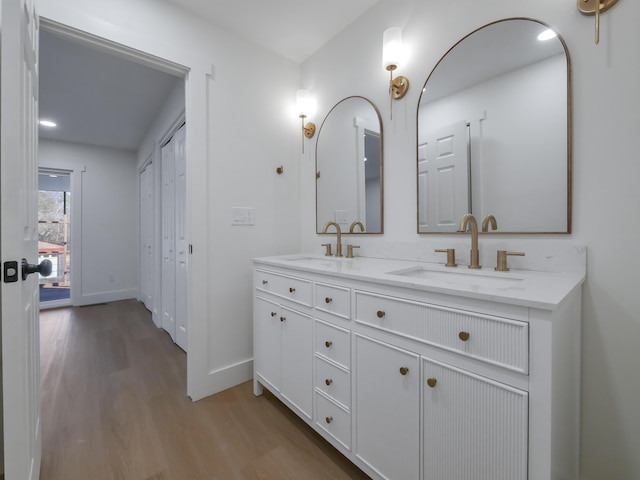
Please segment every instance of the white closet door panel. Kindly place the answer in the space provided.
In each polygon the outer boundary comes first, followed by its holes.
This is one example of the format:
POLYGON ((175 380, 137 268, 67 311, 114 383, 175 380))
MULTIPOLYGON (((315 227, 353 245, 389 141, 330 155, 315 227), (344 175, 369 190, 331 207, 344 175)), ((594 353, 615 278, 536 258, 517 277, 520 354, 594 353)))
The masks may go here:
POLYGON ((175 312, 176 326, 176 342, 183 350, 187 351, 187 265, 188 252, 186 210, 186 128, 184 124, 175 134, 173 138, 175 157, 175 183, 174 187, 175 199, 175 243, 176 253, 175 257, 176 269, 175 273, 176 283, 176 308, 175 312))
POLYGON ((175 159, 173 139, 162 148, 162 221, 162 328, 166 330, 174 341, 176 337, 175 315, 176 303, 175 285, 176 281, 175 274, 175 176, 174 163, 175 159))

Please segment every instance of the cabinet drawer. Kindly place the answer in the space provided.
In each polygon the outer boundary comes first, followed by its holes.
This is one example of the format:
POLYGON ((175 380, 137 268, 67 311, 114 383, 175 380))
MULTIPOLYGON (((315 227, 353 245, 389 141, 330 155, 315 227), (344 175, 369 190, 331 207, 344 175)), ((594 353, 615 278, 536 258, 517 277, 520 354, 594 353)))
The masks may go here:
POLYGON ((350 318, 351 297, 350 296, 350 288, 339 287, 320 283, 316 283, 315 309, 332 314, 346 319, 350 318))
POLYGON ((315 372, 315 385, 316 389, 321 391, 346 408, 350 410, 351 396, 351 384, 349 371, 343 369, 324 360, 320 357, 316 355, 315 360, 316 369, 315 372))
POLYGON ((349 412, 337 405, 320 393, 316 391, 316 426, 327 433, 346 448, 351 449, 351 418, 349 412))
POLYGON ((529 346, 528 323, 499 317, 449 308, 364 292, 355 291, 355 318, 357 322, 397 334, 512 370, 523 373, 528 373, 528 350, 529 346))
POLYGON ((255 288, 258 290, 270 293, 279 297, 310 307, 312 304, 312 281, 257 269, 254 276, 255 288))
POLYGON ((350 369, 350 359, 351 355, 350 340, 350 332, 346 330, 318 320, 316 320, 315 349, 316 353, 331 360, 347 369, 350 369))

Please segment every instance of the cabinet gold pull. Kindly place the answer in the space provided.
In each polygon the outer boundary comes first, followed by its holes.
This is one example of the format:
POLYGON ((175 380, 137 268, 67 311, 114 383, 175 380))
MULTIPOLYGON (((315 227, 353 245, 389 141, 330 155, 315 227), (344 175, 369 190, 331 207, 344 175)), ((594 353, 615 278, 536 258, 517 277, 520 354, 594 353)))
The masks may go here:
POLYGON ((325 419, 326 423, 329 424, 333 421, 333 417, 329 416, 328 415, 325 419))
POLYGON ((294 293, 295 292, 295 288, 291 287, 290 286, 289 291, 290 293, 294 293))
POLYGON ((273 317, 277 315, 277 313, 275 312, 271 312, 271 316, 273 317))
POLYGON ((434 388, 435 387, 437 383, 437 379, 435 378, 429 378, 427 381, 427 385, 432 388, 434 388))
POLYGON ((468 332, 462 331, 460 332, 459 332, 458 336, 461 341, 465 341, 465 342, 470 338, 470 334, 468 332))
POLYGON ((332 303, 332 298, 330 297, 326 297, 325 299, 325 303, 329 304, 332 303))
POLYGON ((266 280, 262 280, 262 284, 264 285, 268 284, 268 281, 266 280))
POLYGON ((377 312, 377 317, 379 318, 383 318, 385 316, 385 312, 380 310, 378 311, 377 312))
POLYGON ((280 318, 281 323, 282 321, 283 323, 286 319, 286 317, 282 316, 280 318))
POLYGON ((329 386, 333 383, 332 379, 326 379, 325 382, 326 385, 329 386))
POLYGON ((330 348, 332 346, 332 342, 330 341, 325 341, 325 346, 326 348, 330 348))
POLYGON ((405 367, 404 367, 400 367, 399 372, 400 370, 401 375, 406 376, 409 370, 409 368, 405 367))

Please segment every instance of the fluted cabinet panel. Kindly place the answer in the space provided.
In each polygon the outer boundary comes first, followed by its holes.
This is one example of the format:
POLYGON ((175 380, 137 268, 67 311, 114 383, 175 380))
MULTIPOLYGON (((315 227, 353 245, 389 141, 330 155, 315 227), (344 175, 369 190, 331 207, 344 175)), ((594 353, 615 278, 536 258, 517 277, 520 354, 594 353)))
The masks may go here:
POLYGON ((523 373, 528 373, 528 323, 484 314, 476 314, 466 311, 386 296, 356 291, 356 321, 465 355, 523 373))
POLYGON ((424 461, 423 480, 453 479, 458 480, 527 480, 528 396, 525 392, 471 373, 433 361, 423 359, 423 437, 424 461))

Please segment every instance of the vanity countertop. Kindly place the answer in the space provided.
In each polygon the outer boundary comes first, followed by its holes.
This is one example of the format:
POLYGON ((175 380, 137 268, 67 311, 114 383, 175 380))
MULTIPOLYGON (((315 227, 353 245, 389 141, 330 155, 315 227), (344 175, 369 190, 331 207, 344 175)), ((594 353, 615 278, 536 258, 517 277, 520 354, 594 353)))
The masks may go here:
POLYGON ((342 278, 452 295, 548 310, 556 310, 565 298, 585 281, 585 275, 576 273, 562 273, 512 269, 506 272, 497 272, 491 267, 484 267, 479 270, 469 269, 465 266, 447 267, 441 264, 364 257, 346 258, 327 257, 315 254, 297 254, 252 259, 256 265, 282 267, 303 272, 316 273, 342 278))

